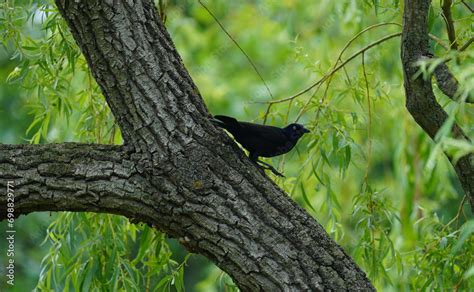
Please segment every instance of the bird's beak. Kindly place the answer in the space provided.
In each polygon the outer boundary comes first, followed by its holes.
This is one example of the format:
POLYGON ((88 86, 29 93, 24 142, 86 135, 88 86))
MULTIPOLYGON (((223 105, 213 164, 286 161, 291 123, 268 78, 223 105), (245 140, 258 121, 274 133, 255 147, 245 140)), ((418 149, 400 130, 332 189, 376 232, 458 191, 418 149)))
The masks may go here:
POLYGON ((303 129, 303 133, 310 133, 310 131, 308 129, 304 128, 303 129))

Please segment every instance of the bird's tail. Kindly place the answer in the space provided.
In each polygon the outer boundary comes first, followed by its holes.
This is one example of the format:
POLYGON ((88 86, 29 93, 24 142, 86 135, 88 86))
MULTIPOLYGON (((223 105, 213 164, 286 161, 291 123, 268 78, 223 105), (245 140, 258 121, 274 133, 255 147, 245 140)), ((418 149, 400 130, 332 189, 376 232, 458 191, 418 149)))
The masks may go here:
POLYGON ((232 132, 232 130, 238 129, 240 126, 239 122, 234 118, 226 116, 221 115, 218 115, 214 116, 212 120, 211 120, 213 124, 220 127, 232 132))

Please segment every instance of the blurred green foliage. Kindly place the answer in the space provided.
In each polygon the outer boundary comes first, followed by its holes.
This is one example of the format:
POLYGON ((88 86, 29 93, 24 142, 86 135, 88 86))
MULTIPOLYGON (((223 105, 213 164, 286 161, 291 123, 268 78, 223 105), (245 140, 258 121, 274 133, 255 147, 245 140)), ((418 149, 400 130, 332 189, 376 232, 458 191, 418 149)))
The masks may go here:
MULTIPOLYGON (((376 287, 385 291, 434 290, 474 290, 474 226, 470 209, 454 172, 442 151, 447 151, 456 157, 474 150, 473 144, 450 138, 449 131, 453 121, 460 123, 469 137, 474 138, 473 107, 447 98, 434 86, 439 101, 451 117, 434 142, 417 126, 404 107, 403 77, 400 62, 400 37, 391 38, 358 55, 339 70, 330 74, 333 68, 370 43, 401 31, 403 3, 397 0, 331 1, 290 0, 232 1, 204 1, 254 62, 271 90, 273 100, 245 57, 220 28, 213 18, 195 1, 161 1, 168 28, 188 70, 196 83, 211 113, 231 115, 243 120, 282 126, 297 119, 312 130, 291 153, 271 161, 286 173, 286 178, 271 177, 295 200, 308 210, 367 273, 376 287), (288 97, 322 79, 309 93, 269 106, 268 102, 288 97)), ((202 257, 187 254, 177 243, 147 226, 135 225, 118 216, 83 213, 60 213, 55 215, 32 214, 17 220, 17 279, 14 291, 40 290, 51 291, 125 290, 182 291, 222 291, 235 289, 230 278, 202 257)), ((120 132, 67 27, 51 1, 7 1, 0 4, 0 27, 2 32, 0 54, 0 143, 45 143, 71 141, 121 144, 120 132)), ((431 41, 435 56, 454 59, 448 64, 462 86, 459 96, 461 100, 474 99, 474 50, 469 48, 463 52, 448 52, 439 41, 431 41)), ((473 37, 473 16, 460 1, 454 1, 453 11, 459 44, 463 44, 473 37)), ((448 40, 438 1, 434 1, 430 13, 430 32, 446 44, 448 40)), ((419 68, 425 78, 434 66, 426 61, 419 68)))

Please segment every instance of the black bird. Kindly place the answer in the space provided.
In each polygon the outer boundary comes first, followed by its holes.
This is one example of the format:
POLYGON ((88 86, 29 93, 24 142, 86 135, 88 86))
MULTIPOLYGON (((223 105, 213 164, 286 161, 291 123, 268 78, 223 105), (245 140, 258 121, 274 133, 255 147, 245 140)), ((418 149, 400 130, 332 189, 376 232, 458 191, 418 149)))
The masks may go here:
POLYGON ((296 144, 299 139, 306 133, 310 132, 302 124, 293 123, 283 128, 238 121, 234 118, 220 115, 216 115, 212 121, 216 125, 225 129, 233 135, 236 141, 240 143, 245 149, 249 151, 249 157, 251 161, 257 164, 259 163, 265 165, 263 168, 270 170, 276 175, 283 176, 271 165, 259 160, 258 157, 274 157, 289 152, 296 144))

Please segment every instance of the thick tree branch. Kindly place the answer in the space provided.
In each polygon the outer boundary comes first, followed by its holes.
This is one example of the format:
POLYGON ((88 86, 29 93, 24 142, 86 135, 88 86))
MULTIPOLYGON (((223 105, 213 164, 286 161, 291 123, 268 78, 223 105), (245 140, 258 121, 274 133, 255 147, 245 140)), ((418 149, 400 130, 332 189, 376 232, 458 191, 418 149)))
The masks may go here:
MULTIPOLYGON (((430 0, 405 0, 404 3, 403 29, 401 49, 401 56, 404 72, 404 83, 406 95, 406 105, 408 110, 416 121, 425 131, 433 139, 441 127, 449 116, 437 102, 434 95, 431 84, 431 80, 425 80, 421 77, 415 78, 418 68, 415 64, 425 56, 429 54, 428 33, 428 27, 427 22, 430 0)), ((454 165, 457 175, 474 211, 474 155, 470 154, 463 157, 454 165)), ((455 123, 452 130, 452 136, 461 139, 468 139, 459 126, 455 123)))
POLYGON ((437 66, 434 71, 435 79, 440 89, 445 95, 454 100, 457 100, 456 95, 458 91, 458 82, 455 77, 451 74, 447 65, 445 62, 443 62, 437 66))
MULTIPOLYGON (((151 209, 141 202, 134 199, 142 197, 148 194, 147 181, 142 178, 130 156, 122 146, 65 143, 65 144, 31 145, 10 145, 0 144, 0 185, 5 191, 8 180, 13 182, 15 198, 15 215, 27 214, 36 211, 83 211, 108 212, 133 217, 135 213, 143 213, 142 207, 151 209)), ((0 199, 0 218, 5 218, 6 199, 4 195, 0 199)))
POLYGON ((23 167, 15 192, 18 196, 17 215, 39 210, 73 210, 116 213, 152 225, 171 236, 178 238, 190 250, 205 255, 230 274, 241 289, 245 291, 374 290, 366 276, 344 251, 332 240, 317 222, 256 168, 228 136, 209 122, 209 114, 195 86, 184 67, 167 32, 160 20, 152 1, 75 1, 57 0, 58 8, 68 24, 121 128, 127 146, 77 146, 78 152, 67 150, 69 146, 7 146, 0 170, 7 180, 23 167), (10 156, 38 162, 32 165, 20 163, 12 169, 10 156), (60 157, 58 161, 47 155, 49 147, 60 157), (106 154, 101 147, 108 147, 112 153, 106 154), (61 186, 53 186, 56 179, 61 186), (29 181, 38 186, 29 187, 29 181), (44 154, 28 154, 37 151, 44 154), (38 172, 40 182, 35 181, 38 172))
MULTIPOLYGON (((457 80, 454 76, 450 71, 445 61, 435 67, 434 73, 435 79, 439 89, 447 96, 451 99, 455 101, 460 101, 459 91, 459 84, 457 80)), ((468 97, 464 102, 469 103, 474 103, 474 100, 468 97)))

